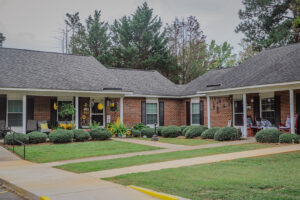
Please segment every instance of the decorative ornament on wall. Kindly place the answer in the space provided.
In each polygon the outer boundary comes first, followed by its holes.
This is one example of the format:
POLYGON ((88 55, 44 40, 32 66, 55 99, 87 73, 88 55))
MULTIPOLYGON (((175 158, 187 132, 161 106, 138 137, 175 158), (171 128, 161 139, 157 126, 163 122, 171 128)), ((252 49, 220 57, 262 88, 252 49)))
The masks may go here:
POLYGON ((103 104, 102 103, 98 103, 97 108, 99 111, 103 110, 103 104))
POLYGON ((58 108, 57 104, 58 103, 54 102, 53 107, 54 110, 57 110, 58 108))
POLYGON ((110 110, 113 111, 117 111, 118 107, 117 109, 117 103, 112 102, 110 105, 110 110))

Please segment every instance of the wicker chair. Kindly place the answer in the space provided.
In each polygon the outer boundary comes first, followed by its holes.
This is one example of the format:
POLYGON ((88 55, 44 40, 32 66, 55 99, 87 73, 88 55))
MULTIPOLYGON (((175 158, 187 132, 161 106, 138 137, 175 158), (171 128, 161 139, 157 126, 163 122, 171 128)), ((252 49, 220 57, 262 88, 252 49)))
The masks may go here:
POLYGON ((37 120, 28 120, 27 123, 27 132, 37 131, 38 130, 37 127, 37 120))

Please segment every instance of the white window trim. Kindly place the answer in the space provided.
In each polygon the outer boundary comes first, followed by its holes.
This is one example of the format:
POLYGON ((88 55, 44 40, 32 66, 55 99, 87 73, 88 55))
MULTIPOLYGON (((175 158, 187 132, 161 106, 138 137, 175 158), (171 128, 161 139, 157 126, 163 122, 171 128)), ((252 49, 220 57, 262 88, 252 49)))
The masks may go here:
POLYGON ((92 124, 92 115, 103 115, 103 125, 100 127, 104 127, 106 126, 106 122, 105 117, 106 119, 105 115, 106 117, 105 106, 105 99, 103 98, 93 98, 95 104, 96 103, 102 103, 103 105, 103 113, 92 113, 92 112, 91 97, 90 99, 89 107, 90 109, 90 124, 92 124))
POLYGON ((200 105, 200 98, 198 97, 194 97, 196 98, 191 98, 190 109, 190 115, 191 123, 190 121, 191 125, 200 125, 200 123, 198 123, 194 124, 193 121, 192 105, 194 103, 199 103, 200 105))
MULTIPOLYGON (((156 123, 158 127, 159 125, 159 103, 158 98, 146 98, 146 108, 147 106, 147 103, 156 103, 157 111, 157 121, 156 123)), ((145 124, 150 127, 154 127, 154 124, 149 124, 145 124)), ((146 123, 147 123, 147 108, 146 109, 146 114, 145 112, 146 116, 146 123)))
MULTIPOLYGON (((11 100, 19 100, 23 101, 23 95, 7 95, 6 102, 6 127, 8 127, 8 101, 11 100)), ((17 129, 21 127, 22 129, 23 125, 22 123, 22 126, 16 126, 10 127, 14 129, 14 128, 18 128, 17 129)), ((18 131, 16 132, 20 132, 22 131, 18 131)), ((20 114, 23 114, 23 110, 22 113, 20 114)))

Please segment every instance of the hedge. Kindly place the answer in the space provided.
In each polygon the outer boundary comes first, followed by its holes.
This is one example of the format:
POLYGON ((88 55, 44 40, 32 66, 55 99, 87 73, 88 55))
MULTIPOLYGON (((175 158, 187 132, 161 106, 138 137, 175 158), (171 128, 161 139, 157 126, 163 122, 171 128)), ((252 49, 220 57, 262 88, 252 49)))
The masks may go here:
POLYGON ((139 130, 140 131, 145 128, 150 128, 142 123, 138 123, 140 124, 136 124, 133 128, 135 130, 139 130))
POLYGON ((141 135, 143 136, 147 136, 147 138, 151 138, 154 134, 154 128, 145 128, 141 130, 141 135))
POLYGON ((232 140, 236 140, 240 139, 241 135, 241 133, 240 129, 237 129, 233 127, 226 127, 222 128, 219 128, 221 129, 217 130, 214 136, 214 139, 217 141, 223 141, 232 140))
MULTIPOLYGON (((29 139, 28 135, 21 133, 14 133, 14 138, 26 144, 28 144, 29 140, 29 139)), ((15 144, 16 145, 20 145, 20 143, 15 141, 14 139, 13 141, 13 134, 10 134, 6 135, 4 140, 5 142, 5 144, 11 145, 15 144)))
POLYGON ((141 131, 140 130, 132 129, 131 132, 134 137, 140 137, 141 135, 141 131))
POLYGON ((279 137, 282 133, 278 130, 274 129, 265 129, 263 130, 262 130, 257 133, 256 134, 255 138, 257 142, 264 143, 278 143, 279 141, 279 137))
POLYGON ((189 127, 187 131, 185 133, 185 137, 188 138, 192 138, 196 137, 201 136, 202 133, 206 130, 207 130, 207 127, 203 126, 193 126, 189 127))
POLYGON ((300 137, 300 136, 296 134, 292 134, 286 133, 285 134, 281 134, 279 137, 279 142, 282 143, 293 143, 294 140, 294 143, 299 143, 300 137))
POLYGON ((106 140, 112 137, 112 133, 106 129, 104 128, 96 128, 98 129, 93 129, 89 132, 92 139, 95 140, 106 140))
POLYGON ((206 139, 214 139, 214 136, 216 132, 221 128, 219 127, 213 127, 211 128, 210 128, 206 130, 201 134, 201 138, 206 139))
POLYGON ((184 125, 179 127, 181 128, 181 135, 184 135, 183 132, 184 134, 184 130, 189 126, 184 125))
POLYGON ((185 126, 184 130, 183 128, 182 130, 182 134, 184 137, 187 131, 188 131, 191 126, 185 126))
POLYGON ((163 137, 172 137, 172 138, 180 136, 181 132, 181 128, 177 126, 166 126, 168 127, 164 127, 162 130, 162 132, 161 132, 163 137))
POLYGON ((158 136, 162 136, 162 130, 164 127, 165 126, 160 126, 156 128, 156 129, 158 136))
POLYGON ((81 129, 77 130, 73 130, 75 140, 78 141, 86 141, 90 138, 90 134, 86 131, 81 129))
POLYGON ((73 137, 74 137, 73 131, 61 129, 57 129, 55 130, 49 134, 49 138, 52 143, 66 143, 71 142, 73 141, 73 137))
POLYGON ((29 138, 29 143, 34 144, 43 143, 47 141, 47 137, 48 137, 46 133, 39 132, 35 131, 36 132, 31 132, 27 134, 29 138))

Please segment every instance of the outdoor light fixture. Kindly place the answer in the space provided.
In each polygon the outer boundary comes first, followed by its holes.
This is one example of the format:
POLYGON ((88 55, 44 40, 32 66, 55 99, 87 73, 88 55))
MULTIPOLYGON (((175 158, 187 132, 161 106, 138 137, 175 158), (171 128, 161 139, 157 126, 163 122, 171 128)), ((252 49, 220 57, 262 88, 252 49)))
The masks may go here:
POLYGON ((158 136, 156 134, 156 125, 157 125, 155 122, 154 127, 154 135, 152 137, 152 141, 158 141, 158 136))

